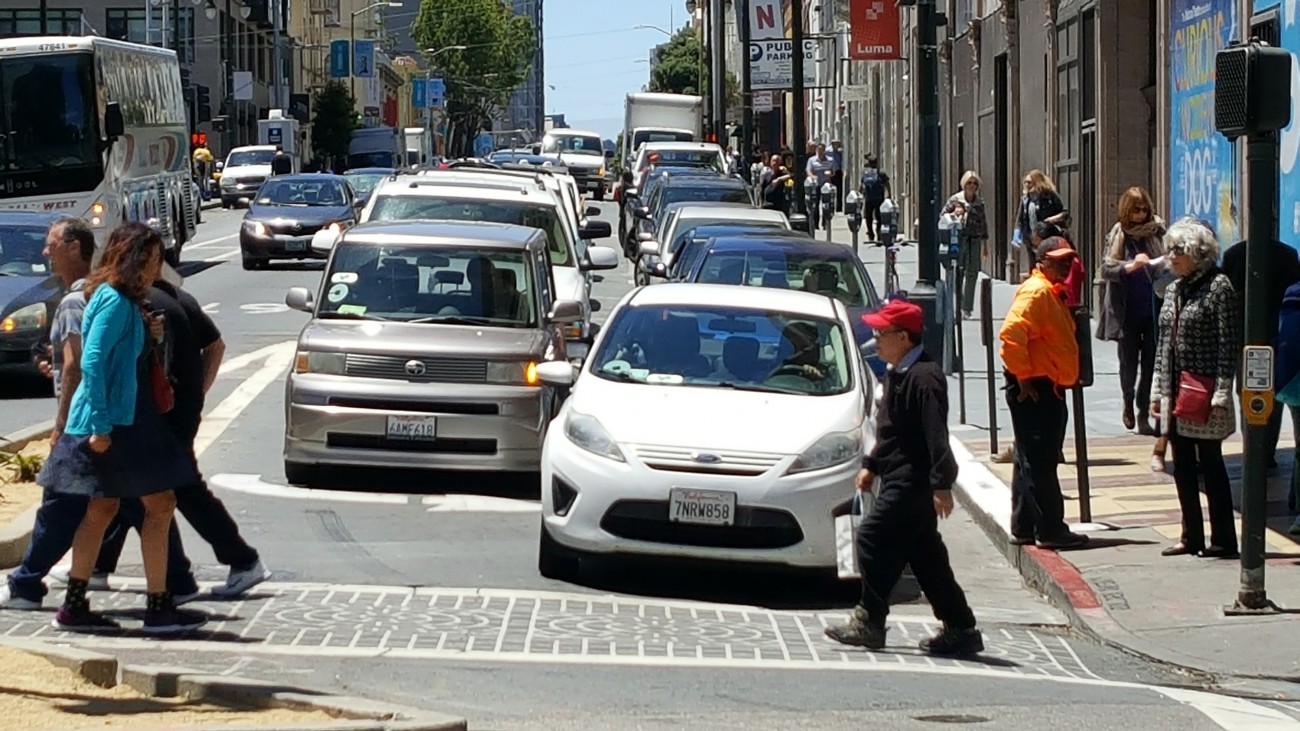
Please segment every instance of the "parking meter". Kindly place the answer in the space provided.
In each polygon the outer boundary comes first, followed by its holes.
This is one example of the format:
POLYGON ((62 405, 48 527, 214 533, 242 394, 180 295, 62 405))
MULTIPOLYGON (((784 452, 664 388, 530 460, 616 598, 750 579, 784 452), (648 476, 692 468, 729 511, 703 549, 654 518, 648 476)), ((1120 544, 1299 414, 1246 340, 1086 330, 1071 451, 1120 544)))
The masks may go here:
POLYGON ((960 254, 961 238, 964 227, 964 218, 951 213, 945 213, 940 217, 939 228, 941 233, 940 242, 946 242, 946 257, 949 263, 956 262, 960 254))
POLYGON ((851 190, 846 195, 844 205, 844 214, 847 218, 847 224, 851 232, 855 234, 859 231, 862 223, 862 199, 859 193, 855 190, 851 190))
POLYGON ((810 233, 814 233, 816 229, 820 228, 819 214, 820 210, 817 204, 818 200, 819 190, 815 176, 809 175, 804 182, 805 209, 810 221, 810 233))
POLYGON ((886 246, 893 246, 898 234, 897 224, 898 212, 896 207, 891 199, 887 198, 881 204, 879 211, 880 231, 880 242, 886 246))
POLYGON ((821 223, 823 227, 828 233, 828 240, 831 227, 831 222, 835 212, 835 205, 837 197, 837 189, 835 185, 828 181, 821 186, 820 193, 821 199, 820 203, 821 207, 821 223))

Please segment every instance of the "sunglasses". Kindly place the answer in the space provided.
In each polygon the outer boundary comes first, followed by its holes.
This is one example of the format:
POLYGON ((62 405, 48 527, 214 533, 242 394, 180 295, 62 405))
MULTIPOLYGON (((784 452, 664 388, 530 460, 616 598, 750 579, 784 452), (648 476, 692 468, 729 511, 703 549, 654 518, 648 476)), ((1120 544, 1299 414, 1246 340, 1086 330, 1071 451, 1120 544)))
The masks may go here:
POLYGON ((887 335, 892 335, 896 334, 905 333, 906 331, 900 328, 885 328, 887 329, 876 330, 875 333, 878 338, 887 335))
POLYGON ((1179 244, 1171 245, 1168 250, 1168 253, 1174 255, 1184 255, 1188 253, 1189 247, 1185 244, 1179 244))
POLYGON ((1140 206, 1134 206, 1132 210, 1135 212, 1144 213, 1150 213, 1150 208, 1146 206, 1138 205, 1140 206))

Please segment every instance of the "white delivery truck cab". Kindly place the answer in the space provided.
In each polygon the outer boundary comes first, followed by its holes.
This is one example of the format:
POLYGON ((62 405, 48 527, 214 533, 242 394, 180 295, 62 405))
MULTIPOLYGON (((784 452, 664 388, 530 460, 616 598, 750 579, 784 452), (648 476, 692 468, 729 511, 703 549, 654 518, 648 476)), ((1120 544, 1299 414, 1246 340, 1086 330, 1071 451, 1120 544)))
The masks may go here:
POLYGON ((703 128, 703 98, 694 95, 640 92, 628 94, 626 98, 622 156, 625 170, 631 166, 636 152, 644 142, 694 142, 702 140, 703 128))
POLYGON ((404 139, 399 128, 382 126, 353 130, 346 164, 349 169, 366 167, 401 168, 406 155, 404 139))
POLYGON ((414 168, 429 164, 433 154, 433 139, 431 130, 423 127, 406 127, 404 131, 406 157, 405 162, 406 166, 414 168))

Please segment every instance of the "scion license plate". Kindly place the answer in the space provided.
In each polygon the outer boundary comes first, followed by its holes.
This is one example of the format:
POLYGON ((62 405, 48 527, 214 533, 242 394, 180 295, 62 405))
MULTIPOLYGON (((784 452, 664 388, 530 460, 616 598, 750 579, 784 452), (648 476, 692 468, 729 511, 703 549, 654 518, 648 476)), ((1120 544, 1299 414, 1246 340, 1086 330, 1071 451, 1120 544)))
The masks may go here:
POLYGON ((310 239, 300 238, 290 239, 285 242, 285 250, 288 252, 303 252, 307 251, 310 243, 310 239))
POLYGON ((670 491, 670 520, 683 523, 710 525, 729 526, 734 525, 736 508, 736 493, 697 490, 682 488, 675 488, 670 491))
POLYGON ((387 438, 396 440, 417 441, 433 441, 436 437, 436 429, 437 417, 430 416, 394 415, 387 417, 387 438))

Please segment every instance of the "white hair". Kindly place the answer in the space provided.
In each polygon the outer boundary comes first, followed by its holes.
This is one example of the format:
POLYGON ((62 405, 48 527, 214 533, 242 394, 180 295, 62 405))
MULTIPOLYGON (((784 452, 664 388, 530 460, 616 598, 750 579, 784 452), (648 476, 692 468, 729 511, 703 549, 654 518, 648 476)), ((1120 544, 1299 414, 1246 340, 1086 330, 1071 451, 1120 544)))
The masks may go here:
POLYGON ((1193 261, 1195 269, 1200 270, 1208 268, 1218 263, 1220 247, 1215 235, 1211 229, 1193 217, 1184 217, 1173 223, 1166 232, 1164 240, 1166 252, 1177 246, 1182 247, 1193 261))

